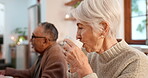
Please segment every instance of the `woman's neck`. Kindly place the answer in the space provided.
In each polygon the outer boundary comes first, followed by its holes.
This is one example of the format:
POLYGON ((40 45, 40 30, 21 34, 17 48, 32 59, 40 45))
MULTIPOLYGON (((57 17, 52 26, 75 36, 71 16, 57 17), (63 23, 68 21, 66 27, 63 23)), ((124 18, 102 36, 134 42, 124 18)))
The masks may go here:
POLYGON ((104 52, 109 49, 117 43, 117 41, 115 37, 105 37, 101 48, 99 52, 96 53, 101 54, 104 52))

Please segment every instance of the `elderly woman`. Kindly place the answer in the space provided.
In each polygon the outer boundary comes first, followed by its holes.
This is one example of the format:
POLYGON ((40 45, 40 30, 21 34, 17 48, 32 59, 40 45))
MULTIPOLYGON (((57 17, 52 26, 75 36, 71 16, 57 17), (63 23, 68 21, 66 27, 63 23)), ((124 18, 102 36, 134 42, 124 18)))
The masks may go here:
POLYGON ((71 40, 67 39, 63 40, 68 44, 63 45, 66 52, 64 53, 67 61, 70 65, 70 69, 69 78, 148 78, 148 57, 142 52, 136 49, 131 47, 123 40, 122 39, 119 43, 116 39, 116 31, 118 30, 120 22, 120 9, 118 0, 85 0, 81 2, 81 3, 73 12, 73 16, 76 18, 77 22, 77 27, 78 29, 76 38, 80 40, 83 44, 83 46, 86 50, 88 53, 87 57, 78 46, 76 46, 71 40))

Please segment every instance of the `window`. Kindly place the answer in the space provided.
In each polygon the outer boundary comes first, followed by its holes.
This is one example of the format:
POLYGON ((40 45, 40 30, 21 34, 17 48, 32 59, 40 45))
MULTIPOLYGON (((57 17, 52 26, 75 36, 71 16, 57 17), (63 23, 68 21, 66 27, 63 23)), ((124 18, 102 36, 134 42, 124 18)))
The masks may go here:
MULTIPOLYGON (((146 39, 148 39, 148 37, 146 37, 146 25, 148 21, 147 18, 148 20, 147 15, 147 10, 145 9, 148 9, 147 5, 148 1, 146 0, 124 0, 124 10, 125 14, 124 12, 125 16, 124 14, 125 18, 125 40, 130 44, 144 44, 146 43, 146 39)), ((147 33, 148 35, 148 32, 147 33)))

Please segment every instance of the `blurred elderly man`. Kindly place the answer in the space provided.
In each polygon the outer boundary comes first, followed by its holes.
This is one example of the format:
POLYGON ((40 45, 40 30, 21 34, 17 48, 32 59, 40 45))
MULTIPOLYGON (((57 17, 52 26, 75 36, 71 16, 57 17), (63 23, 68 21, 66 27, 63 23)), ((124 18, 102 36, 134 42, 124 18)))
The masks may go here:
POLYGON ((36 62, 30 69, 22 70, 17 70, 12 68, 8 68, 5 70, 1 70, 0 73, 6 76, 10 76, 24 78, 67 78, 66 75, 67 65, 62 52, 63 51, 61 47, 58 45, 56 41, 58 37, 58 32, 54 25, 50 23, 46 22, 42 23, 34 30, 31 40, 32 46, 36 52, 40 54, 36 62))

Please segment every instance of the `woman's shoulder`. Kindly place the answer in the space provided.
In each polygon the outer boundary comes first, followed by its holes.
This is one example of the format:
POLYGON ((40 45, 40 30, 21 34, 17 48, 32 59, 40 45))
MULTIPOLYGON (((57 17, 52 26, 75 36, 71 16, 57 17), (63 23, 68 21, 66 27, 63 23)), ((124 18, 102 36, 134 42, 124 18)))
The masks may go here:
POLYGON ((148 55, 147 57, 144 53, 137 49, 132 47, 128 47, 130 48, 124 48, 126 49, 122 51, 119 55, 115 57, 116 60, 120 60, 120 62, 125 64, 126 63, 130 63, 128 64, 132 63, 136 63, 139 64, 139 65, 143 63, 143 64, 146 63, 148 64, 148 55))
MULTIPOLYGON (((131 47, 126 49, 125 50, 125 54, 130 56, 133 57, 137 57, 137 59, 144 58, 148 58, 148 56, 145 55, 144 52, 141 51, 135 48, 131 47)), ((124 52, 123 51, 123 53, 124 53, 124 52)))

